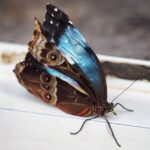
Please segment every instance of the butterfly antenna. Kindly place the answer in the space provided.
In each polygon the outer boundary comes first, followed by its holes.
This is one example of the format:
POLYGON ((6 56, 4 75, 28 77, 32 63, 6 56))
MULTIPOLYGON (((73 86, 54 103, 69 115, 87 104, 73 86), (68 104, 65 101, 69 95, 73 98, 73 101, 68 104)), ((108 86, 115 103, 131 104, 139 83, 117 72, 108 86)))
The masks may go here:
POLYGON ((104 118, 106 121, 108 125, 114 139, 116 143, 120 148, 121 146, 116 138, 112 128, 109 121, 108 120, 106 116, 104 116, 104 118))
POLYGON ((113 107, 113 110, 117 105, 122 107, 124 109, 131 112, 135 111, 127 108, 121 104, 120 103, 116 103, 113 107))
POLYGON ((121 95, 131 87, 137 80, 138 79, 135 80, 123 91, 110 102, 112 103, 121 95))
POLYGON ((91 118, 89 118, 85 120, 84 121, 81 126, 79 130, 75 132, 70 132, 70 134, 75 135, 79 133, 83 128, 85 124, 85 123, 98 117, 100 116, 98 115, 95 116, 91 118))

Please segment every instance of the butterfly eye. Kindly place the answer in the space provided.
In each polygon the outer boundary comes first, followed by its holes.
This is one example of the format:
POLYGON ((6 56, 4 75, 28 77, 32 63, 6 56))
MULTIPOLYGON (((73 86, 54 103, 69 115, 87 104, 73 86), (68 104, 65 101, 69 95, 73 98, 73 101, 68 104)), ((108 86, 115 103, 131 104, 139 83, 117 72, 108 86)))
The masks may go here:
POLYGON ((63 62, 63 58, 59 53, 55 52, 49 52, 47 56, 48 62, 49 60, 50 65, 55 66, 61 64, 63 62))

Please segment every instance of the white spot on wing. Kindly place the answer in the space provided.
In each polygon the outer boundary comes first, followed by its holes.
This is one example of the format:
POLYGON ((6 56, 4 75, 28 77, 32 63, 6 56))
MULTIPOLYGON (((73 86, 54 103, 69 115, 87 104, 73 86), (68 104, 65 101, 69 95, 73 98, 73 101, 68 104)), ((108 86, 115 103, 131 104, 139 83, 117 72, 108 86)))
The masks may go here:
POLYGON ((51 37, 51 42, 54 43, 55 43, 54 39, 52 38, 51 37))
POLYGON ((72 21, 69 20, 68 23, 73 24, 72 21))
POLYGON ((57 23, 56 25, 58 28, 59 24, 59 23, 57 23))
POLYGON ((58 8, 54 8, 54 11, 57 12, 58 10, 58 8))
POLYGON ((51 19, 50 24, 53 24, 53 21, 51 19))
POLYGON ((52 12, 51 16, 54 17, 54 14, 52 12))

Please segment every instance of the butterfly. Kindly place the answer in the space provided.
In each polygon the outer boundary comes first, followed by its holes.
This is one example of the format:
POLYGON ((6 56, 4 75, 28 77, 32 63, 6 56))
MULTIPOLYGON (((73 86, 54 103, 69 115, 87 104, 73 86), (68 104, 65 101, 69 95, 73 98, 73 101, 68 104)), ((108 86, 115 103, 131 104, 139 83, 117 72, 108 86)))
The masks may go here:
MULTIPOLYGON (((109 103, 107 100, 107 90, 106 79, 104 71, 102 66, 96 55, 85 39, 79 31, 73 24, 67 15, 63 11, 59 9, 53 5, 49 4, 46 6, 46 10, 45 20, 42 25, 35 17, 35 28, 33 37, 29 43, 29 51, 26 55, 25 60, 22 62, 17 64, 14 70, 19 82, 31 93, 36 96, 40 98, 47 103, 58 107, 65 112, 73 115, 82 116, 94 116, 91 118, 85 120, 80 129, 76 132, 71 134, 76 134, 80 132, 84 125, 86 121, 96 118, 100 116, 103 116, 107 122, 111 130, 113 136, 118 146, 120 145, 114 135, 109 122, 106 117, 105 114, 109 112, 113 112, 113 109, 118 105, 125 107, 118 103, 117 104, 109 103)), ((130 111, 132 110, 126 109, 130 111)))

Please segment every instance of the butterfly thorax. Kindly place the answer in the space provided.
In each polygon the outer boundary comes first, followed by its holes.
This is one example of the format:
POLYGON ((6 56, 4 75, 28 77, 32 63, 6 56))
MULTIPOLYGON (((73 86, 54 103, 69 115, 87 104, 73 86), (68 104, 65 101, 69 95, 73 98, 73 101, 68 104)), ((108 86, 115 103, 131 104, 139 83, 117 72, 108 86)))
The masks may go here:
POLYGON ((93 107, 93 111, 95 114, 103 116, 105 113, 112 112, 113 110, 114 104, 112 103, 105 103, 107 104, 102 104, 96 105, 93 107))

